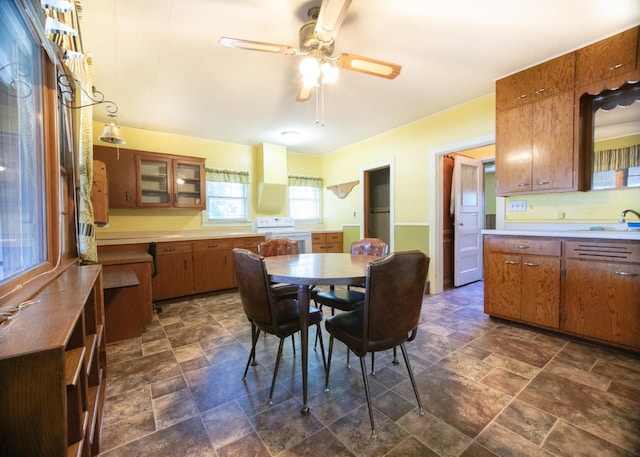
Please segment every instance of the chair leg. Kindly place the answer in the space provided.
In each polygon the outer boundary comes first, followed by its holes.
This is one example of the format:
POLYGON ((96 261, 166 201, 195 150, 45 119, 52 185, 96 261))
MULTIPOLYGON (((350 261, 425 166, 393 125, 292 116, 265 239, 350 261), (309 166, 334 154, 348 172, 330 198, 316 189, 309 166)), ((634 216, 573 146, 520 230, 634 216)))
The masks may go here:
POLYGON ((253 323, 252 326, 252 347, 250 353, 244 372, 242 379, 245 381, 249 366, 253 359, 255 366, 255 349, 257 341, 257 330, 259 333, 259 329, 256 329, 255 325, 253 323))
POLYGON ((295 359, 296 355, 295 338, 295 333, 294 335, 291 335, 291 340, 293 352, 293 356, 295 359))
POLYGON ((317 324, 316 325, 316 338, 319 338, 322 355, 323 364, 325 372, 326 374, 327 372, 327 362, 325 357, 325 353, 322 334, 321 333, 321 328, 319 323, 317 324))
POLYGON ((324 390, 325 392, 329 392, 329 375, 333 349, 334 339, 333 335, 330 336, 327 364, 325 374, 325 386, 324 390))
POLYGON ((373 375, 375 375, 375 371, 374 367, 375 361, 375 354, 373 351, 371 354, 371 373, 373 375))
POLYGON ((360 361, 363 380, 364 381, 365 391, 368 408, 372 431, 372 438, 377 438, 377 435, 375 427, 372 405, 369 388, 367 373, 365 361, 365 356, 360 357, 360 361))
POLYGON ((425 413, 423 407, 415 381, 412 369, 406 351, 404 344, 400 345, 402 353, 409 375, 417 401, 419 408, 419 413, 422 417, 425 413))
MULTIPOLYGON (((253 345, 253 349, 251 366, 257 366, 258 364, 255 359, 255 355, 256 351, 255 352, 255 347, 259 338, 260 333, 260 329, 258 328, 257 327, 256 332, 255 341, 253 345)), ((268 333, 264 333, 265 338, 266 336, 266 334, 268 333)))
POLYGON ((284 338, 281 338, 279 344, 278 352, 272 380, 272 382, 269 397, 267 404, 270 405, 273 405, 272 398, 275 386, 277 375, 278 372, 283 350, 284 338))
POLYGON ((393 350, 393 358, 392 362, 394 365, 398 365, 399 363, 398 359, 397 358, 397 347, 394 347, 393 350))

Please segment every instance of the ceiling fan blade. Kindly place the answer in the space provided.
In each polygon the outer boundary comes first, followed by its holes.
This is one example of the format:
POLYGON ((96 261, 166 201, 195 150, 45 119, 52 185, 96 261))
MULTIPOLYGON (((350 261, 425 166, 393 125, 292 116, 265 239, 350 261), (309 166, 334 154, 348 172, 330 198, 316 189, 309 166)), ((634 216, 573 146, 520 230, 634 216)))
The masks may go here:
POLYGON ((359 72, 388 79, 394 79, 400 74, 401 66, 396 64, 375 59, 351 54, 341 54, 337 59, 337 66, 345 69, 359 72))
POLYGON ((271 43, 256 41, 225 37, 221 37, 219 41, 225 47, 245 50, 258 51, 291 55, 297 55, 297 50, 291 46, 271 43))
POLYGON ((304 102, 310 100, 312 91, 313 87, 308 87, 301 83, 296 97, 296 101, 300 102, 304 102))
POLYGON ((318 40, 326 43, 333 42, 342 23, 346 15, 348 9, 351 3, 351 0, 323 0, 320 9, 315 29, 315 35, 318 40))

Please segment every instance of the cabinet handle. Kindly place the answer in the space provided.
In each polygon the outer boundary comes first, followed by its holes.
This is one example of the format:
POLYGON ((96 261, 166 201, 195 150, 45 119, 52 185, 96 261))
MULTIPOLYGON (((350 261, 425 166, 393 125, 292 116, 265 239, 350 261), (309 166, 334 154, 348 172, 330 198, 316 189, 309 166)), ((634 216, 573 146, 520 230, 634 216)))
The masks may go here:
POLYGON ((624 66, 625 66, 625 64, 619 63, 609 68, 609 71, 612 71, 620 68, 624 66))
POLYGON ((529 262, 525 262, 524 265, 526 266, 533 267, 537 267, 540 265, 538 264, 529 262))
POLYGON ((212 244, 214 245, 209 245, 206 247, 210 248, 214 248, 219 246, 216 244, 212 244))
POLYGON ((512 265, 519 265, 519 262, 511 260, 507 260, 506 262, 505 260, 505 264, 512 265))
POLYGON ((129 199, 129 193, 127 190, 125 193, 125 199, 128 203, 129 199))
POLYGON ((547 185, 551 182, 549 181, 537 181, 536 184, 539 185, 547 185))
POLYGON ((527 94, 523 94, 519 96, 515 99, 518 100, 519 100, 527 98, 528 95, 527 94))
POLYGON ((639 276, 637 273, 633 273, 621 271, 618 271, 614 273, 614 274, 622 276, 633 277, 639 276))
POLYGON ((547 91, 545 88, 540 88, 535 91, 535 94, 542 94, 547 91))
POLYGON ((168 252, 175 251, 175 248, 164 248, 163 250, 164 252, 168 252))
POLYGON ((517 249, 524 250, 522 249, 527 249, 530 247, 527 245, 515 245, 514 247, 517 249))
POLYGON ((520 183, 516 186, 521 187, 525 187, 530 186, 530 183, 520 183))

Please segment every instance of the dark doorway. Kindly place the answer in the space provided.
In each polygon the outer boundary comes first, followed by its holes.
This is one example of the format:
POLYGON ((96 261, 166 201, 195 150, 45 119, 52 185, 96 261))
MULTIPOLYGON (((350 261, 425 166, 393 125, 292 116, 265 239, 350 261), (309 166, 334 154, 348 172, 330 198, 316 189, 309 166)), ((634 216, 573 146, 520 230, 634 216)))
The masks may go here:
POLYGON ((390 196, 390 167, 386 166, 377 169, 365 170, 364 175, 365 196, 364 207, 364 237, 379 238, 391 246, 390 218, 391 209, 390 196))

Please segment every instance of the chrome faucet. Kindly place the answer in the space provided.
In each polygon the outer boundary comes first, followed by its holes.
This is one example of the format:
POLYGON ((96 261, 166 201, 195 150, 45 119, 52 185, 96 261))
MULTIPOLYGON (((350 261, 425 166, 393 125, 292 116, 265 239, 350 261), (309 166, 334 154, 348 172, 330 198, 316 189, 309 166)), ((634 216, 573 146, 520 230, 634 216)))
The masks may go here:
POLYGON ((637 212, 631 209, 627 209, 623 211, 622 211, 619 222, 621 223, 625 223, 626 221, 625 216, 626 218, 626 214, 630 212, 640 219, 640 214, 637 212))

